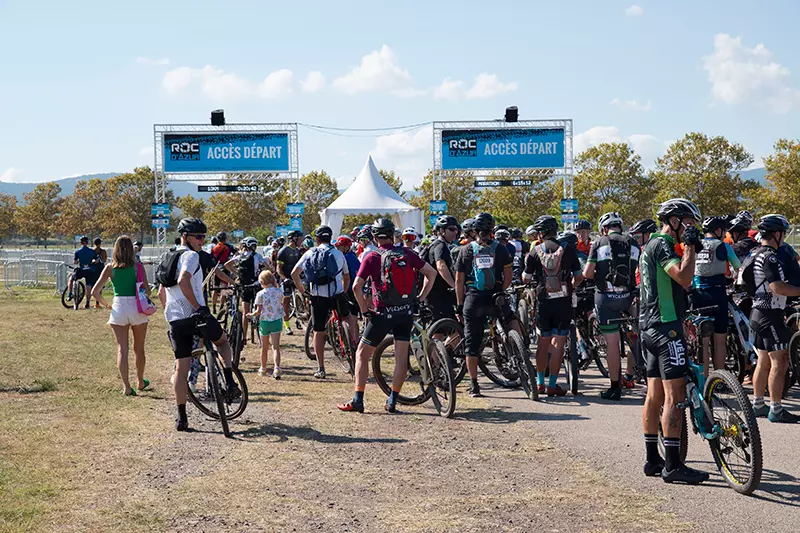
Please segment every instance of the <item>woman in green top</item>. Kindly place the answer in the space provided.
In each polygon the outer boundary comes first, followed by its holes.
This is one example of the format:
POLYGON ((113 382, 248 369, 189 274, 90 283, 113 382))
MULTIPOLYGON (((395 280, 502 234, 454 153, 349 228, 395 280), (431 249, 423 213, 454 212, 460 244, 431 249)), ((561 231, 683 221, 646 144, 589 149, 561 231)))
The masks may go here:
POLYGON ((95 299, 111 311, 108 323, 114 332, 117 344, 117 364, 124 387, 123 394, 128 395, 137 395, 129 381, 128 357, 129 351, 129 328, 133 333, 133 349, 135 356, 138 390, 145 390, 150 382, 144 378, 145 358, 144 347, 148 321, 148 317, 138 312, 136 300, 137 270, 143 280, 146 293, 150 296, 150 289, 143 266, 135 260, 134 246, 130 237, 123 235, 116 240, 112 256, 112 261, 105 266, 93 292, 95 299), (114 292, 113 306, 102 297, 100 289, 110 279, 114 292))

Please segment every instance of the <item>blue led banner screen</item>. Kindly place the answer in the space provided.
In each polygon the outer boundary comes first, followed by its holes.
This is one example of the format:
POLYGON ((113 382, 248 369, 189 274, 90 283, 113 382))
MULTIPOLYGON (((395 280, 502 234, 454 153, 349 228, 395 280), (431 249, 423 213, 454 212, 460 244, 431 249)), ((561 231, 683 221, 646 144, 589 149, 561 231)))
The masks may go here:
POLYGON ((514 129, 442 130, 442 170, 500 169, 553 168, 563 168, 565 164, 565 133, 563 128, 538 128, 514 129))
POLYGON ((215 173, 238 172, 286 172, 290 171, 289 138, 288 133, 260 133, 256 132, 238 133, 223 132, 219 133, 184 133, 163 135, 164 173, 215 173))

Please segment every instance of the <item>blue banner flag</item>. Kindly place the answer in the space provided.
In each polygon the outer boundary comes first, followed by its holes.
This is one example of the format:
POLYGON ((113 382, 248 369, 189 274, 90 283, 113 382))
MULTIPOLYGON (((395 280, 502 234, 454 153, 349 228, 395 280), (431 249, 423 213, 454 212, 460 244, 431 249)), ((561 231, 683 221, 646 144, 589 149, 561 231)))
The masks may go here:
POLYGON ((286 172, 290 170, 289 143, 288 133, 222 132, 218 133, 195 133, 163 134, 163 165, 165 173, 214 173, 237 172, 286 172))
POLYGON ((540 128, 512 129, 453 130, 443 130, 441 139, 442 163, 442 170, 553 168, 563 168, 565 164, 565 133, 563 128, 540 128))

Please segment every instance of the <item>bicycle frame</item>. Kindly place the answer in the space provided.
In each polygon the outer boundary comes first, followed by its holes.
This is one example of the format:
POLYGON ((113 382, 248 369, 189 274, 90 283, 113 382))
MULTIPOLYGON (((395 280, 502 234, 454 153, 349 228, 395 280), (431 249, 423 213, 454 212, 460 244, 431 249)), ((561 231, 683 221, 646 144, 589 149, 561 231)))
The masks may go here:
POLYGON ((738 335, 741 344, 750 362, 753 363, 757 358, 753 342, 749 340, 754 338, 753 332, 750 326, 749 318, 744 313, 735 303, 729 300, 728 303, 728 308, 738 335))
MULTIPOLYGON (((696 431, 706 440, 718 439, 724 433, 718 422, 709 427, 713 418, 707 403, 703 395, 707 379, 704 365, 696 363, 687 357, 689 372, 687 376, 686 400, 676 406, 682 409, 691 408, 691 420, 696 431)), ((689 318, 697 329, 701 331, 703 322, 714 321, 709 317, 698 316, 689 318)))

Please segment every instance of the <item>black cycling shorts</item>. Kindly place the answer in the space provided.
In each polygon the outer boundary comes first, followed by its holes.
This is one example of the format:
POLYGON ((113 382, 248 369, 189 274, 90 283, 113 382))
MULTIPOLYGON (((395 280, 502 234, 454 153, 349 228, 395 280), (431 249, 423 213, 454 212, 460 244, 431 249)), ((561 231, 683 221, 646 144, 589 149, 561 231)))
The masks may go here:
POLYGON ((443 294, 428 294, 427 302, 431 310, 433 322, 443 318, 448 318, 455 319, 455 299, 451 292, 443 294))
POLYGON ((629 311, 632 301, 632 296, 630 292, 623 293, 603 292, 595 292, 595 312, 601 332, 609 334, 618 332, 620 328, 619 323, 609 324, 609 321, 622 318, 629 311))
POLYGON ((350 313, 350 315, 359 316, 360 314, 360 308, 355 298, 353 291, 350 290, 345 292, 345 300, 350 313))
POLYGON ((339 294, 332 297, 310 296, 313 331, 322 332, 326 331, 326 325, 332 311, 336 309, 341 319, 350 316, 349 308, 343 294, 339 294))
POLYGON ((784 311, 780 309, 772 309, 766 310, 755 308, 751 310, 750 321, 750 326, 754 333, 754 344, 756 349, 774 352, 787 349, 791 334, 784 320, 784 311))
POLYGON ((554 336, 565 336, 569 334, 570 325, 573 317, 573 311, 570 298, 557 298, 538 302, 535 321, 539 336, 546 338, 554 336))
POLYGON ((284 297, 290 297, 295 287, 294 283, 292 279, 285 279, 282 281, 282 285, 284 297))
POLYGON ((252 305, 254 303, 256 296, 258 292, 258 287, 253 286, 249 286, 244 288, 242 292, 242 298, 243 302, 248 303, 252 305))
POLYGON ((408 313, 378 314, 373 315, 368 319, 360 341, 370 346, 375 347, 385 338, 387 334, 392 333, 395 341, 409 341, 413 324, 413 315, 410 308, 408 313))
POLYGON ((701 313, 702 316, 713 317, 714 334, 727 334, 729 322, 728 315, 728 300, 725 287, 713 287, 711 288, 703 288, 693 289, 689 294, 689 298, 690 308, 695 309, 706 307, 717 306, 717 309, 713 311, 708 310, 701 313))
POLYGON ((217 341, 223 336, 222 327, 214 316, 210 315, 206 317, 206 327, 198 329, 196 325, 197 322, 195 318, 190 318, 169 322, 169 326, 168 335, 175 355, 175 359, 179 359, 191 357, 193 349, 195 335, 208 335, 213 343, 217 341))
POLYGON ((481 347, 488 318, 509 317, 513 314, 508 303, 503 307, 498 307, 494 304, 494 300, 491 293, 485 294, 481 294, 473 292, 468 292, 465 298, 463 314, 464 322, 465 352, 467 356, 476 357, 480 356, 481 347))
POLYGON ((656 325, 641 332, 642 348, 646 364, 646 374, 648 378, 659 378, 663 380, 671 380, 685 377, 688 373, 688 361, 686 351, 686 344, 684 339, 682 326, 679 321, 656 325))
POLYGON ((99 278, 99 276, 94 270, 76 269, 74 279, 76 281, 81 279, 85 279, 85 284, 88 286, 93 286, 99 278))

